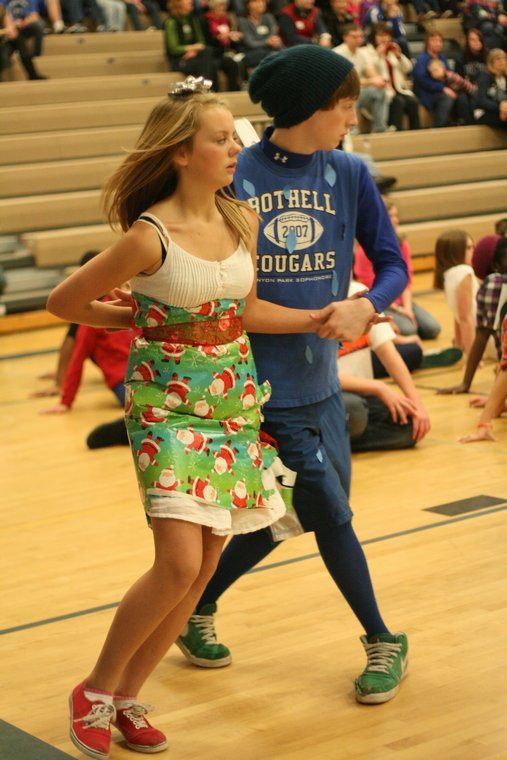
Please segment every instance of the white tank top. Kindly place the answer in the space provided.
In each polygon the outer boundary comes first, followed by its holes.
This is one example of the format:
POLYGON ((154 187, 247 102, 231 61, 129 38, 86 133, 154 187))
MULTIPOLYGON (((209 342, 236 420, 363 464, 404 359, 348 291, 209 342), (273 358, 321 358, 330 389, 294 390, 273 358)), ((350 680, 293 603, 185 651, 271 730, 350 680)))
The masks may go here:
POLYGON ((444 272, 444 288, 446 299, 456 319, 458 319, 457 290, 464 278, 471 275, 472 291, 472 314, 475 324, 476 308, 476 297, 479 286, 473 269, 470 265, 464 264, 460 264, 452 267, 444 272))
POLYGON ((241 299, 246 297, 250 291, 253 283, 254 273, 251 254, 242 240, 233 254, 221 261, 208 261, 189 253, 175 243, 160 220, 152 214, 144 213, 138 220, 150 225, 157 231, 166 255, 160 268, 152 274, 141 274, 131 279, 130 284, 133 291, 147 296, 168 305, 183 308, 191 308, 217 299, 241 299))

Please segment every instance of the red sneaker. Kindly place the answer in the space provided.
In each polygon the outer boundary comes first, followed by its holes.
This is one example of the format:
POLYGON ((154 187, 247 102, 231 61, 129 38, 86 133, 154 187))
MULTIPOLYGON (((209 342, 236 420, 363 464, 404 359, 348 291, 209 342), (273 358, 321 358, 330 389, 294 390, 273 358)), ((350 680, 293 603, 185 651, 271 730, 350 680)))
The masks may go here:
POLYGON ((162 732, 151 725, 145 716, 154 707, 139 702, 133 699, 115 697, 116 716, 113 722, 123 735, 129 748, 142 753, 156 753, 165 750, 168 746, 167 738, 162 732))
POLYGON ((69 699, 71 725, 70 730, 70 737, 76 747, 87 756, 101 760, 108 758, 111 740, 111 734, 110 723, 115 714, 112 695, 105 692, 101 692, 87 687, 82 682, 73 691, 69 699))

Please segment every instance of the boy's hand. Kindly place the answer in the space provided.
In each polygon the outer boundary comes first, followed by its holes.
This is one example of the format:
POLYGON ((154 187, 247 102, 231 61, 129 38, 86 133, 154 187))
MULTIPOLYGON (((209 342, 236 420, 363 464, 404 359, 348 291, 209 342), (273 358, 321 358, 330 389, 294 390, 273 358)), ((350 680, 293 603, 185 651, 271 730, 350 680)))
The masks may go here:
POLYGON ((320 338, 350 341, 355 340, 366 333, 373 323, 389 321, 388 317, 381 317, 375 312, 373 304, 367 299, 361 297, 364 293, 345 301, 333 302, 327 306, 310 314, 311 318, 320 325, 315 329, 320 338))
POLYGON ((47 409, 40 410, 38 414, 61 414, 66 413, 70 411, 70 407, 69 407, 62 403, 59 403, 54 406, 47 409))

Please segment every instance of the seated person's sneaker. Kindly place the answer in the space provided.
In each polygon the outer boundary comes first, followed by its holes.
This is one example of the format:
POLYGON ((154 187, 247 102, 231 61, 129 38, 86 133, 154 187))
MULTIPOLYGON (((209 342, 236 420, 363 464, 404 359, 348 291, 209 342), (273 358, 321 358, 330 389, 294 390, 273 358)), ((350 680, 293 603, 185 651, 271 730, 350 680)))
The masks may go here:
POLYGON ((223 667, 231 663, 232 659, 230 651, 225 645, 218 643, 214 623, 214 616, 217 610, 217 604, 208 604, 203 606, 191 616, 184 630, 175 642, 191 663, 201 667, 214 668, 223 667))
POLYGON ((408 642, 406 634, 401 632, 393 635, 386 633, 377 634, 370 637, 361 636, 360 639, 364 647, 369 661, 364 671, 354 682, 357 702, 376 704, 388 701, 398 693, 400 683, 407 673, 408 667, 408 642))
POLYGON ((168 743, 166 736, 159 730, 153 727, 145 717, 154 707, 139 702, 131 698, 115 696, 114 701, 116 716, 113 722, 123 735, 129 748, 142 753, 155 753, 167 749, 168 743))
POLYGON ((73 691, 69 699, 70 711, 70 738, 76 747, 87 756, 101 760, 109 757, 111 738, 110 724, 115 715, 115 711, 112 694, 98 691, 87 687, 81 682, 73 691))

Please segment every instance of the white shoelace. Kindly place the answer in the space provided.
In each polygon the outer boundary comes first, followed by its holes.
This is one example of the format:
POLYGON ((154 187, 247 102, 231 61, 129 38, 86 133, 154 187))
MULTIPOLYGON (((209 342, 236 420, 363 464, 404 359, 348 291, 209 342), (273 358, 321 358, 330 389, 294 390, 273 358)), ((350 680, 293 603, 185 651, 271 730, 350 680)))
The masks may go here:
POLYGON ((144 716, 154 709, 152 705, 136 702, 126 708, 121 708, 122 712, 128 717, 137 730, 149 726, 144 716))
POLYGON ((115 708, 112 704, 98 703, 93 705, 89 713, 81 719, 85 725, 86 728, 92 728, 109 729, 111 720, 114 719, 116 712, 115 708))
POLYGON ((197 615, 193 614, 190 619, 193 624, 200 630, 203 638, 207 644, 217 644, 217 639, 216 632, 214 626, 214 615, 197 615))
POLYGON ((366 670, 371 671, 382 672, 388 674, 391 666, 395 658, 401 651, 401 644, 397 643, 383 642, 377 642, 364 644, 368 660, 366 670))

